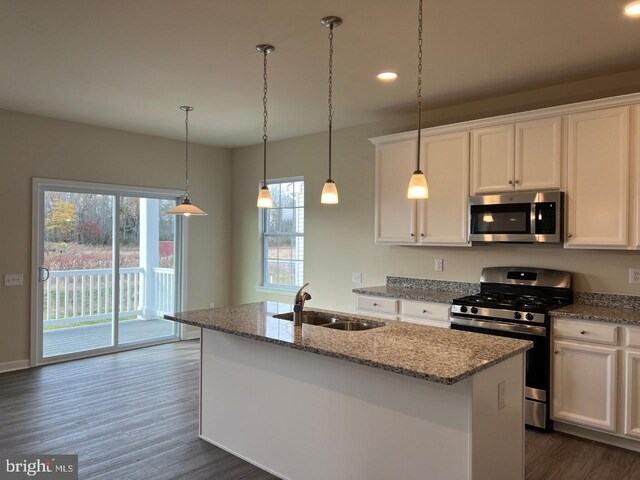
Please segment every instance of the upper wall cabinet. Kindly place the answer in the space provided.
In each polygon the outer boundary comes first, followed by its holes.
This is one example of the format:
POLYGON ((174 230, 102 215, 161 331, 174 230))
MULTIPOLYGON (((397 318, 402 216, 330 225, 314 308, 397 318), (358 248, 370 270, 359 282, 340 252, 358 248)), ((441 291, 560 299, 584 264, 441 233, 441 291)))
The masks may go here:
POLYGON ((471 191, 473 195, 507 192, 522 190, 549 190, 561 188, 562 155, 561 144, 561 117, 551 117, 503 125, 474 129, 472 133, 471 182, 471 191))
POLYGON ((568 128, 567 149, 568 153, 567 174, 567 240, 565 246, 575 248, 627 248, 629 244, 629 217, 630 151, 629 147, 630 107, 617 107, 568 115, 568 128))
POLYGON ((379 243, 402 244, 416 244, 416 217, 417 205, 415 200, 408 200, 407 195, 408 183, 415 166, 417 151, 417 139, 409 139, 380 144, 376 148, 375 193, 375 241, 379 243))
POLYGON ((376 146, 375 242, 402 245, 468 245, 466 229, 469 176, 469 132, 453 133, 423 137, 421 148, 421 167, 426 176, 429 187, 429 198, 425 200, 408 200, 407 187, 412 173, 415 169, 417 138, 413 135, 403 139, 375 139, 376 146))
POLYGON ((513 190, 514 180, 514 158, 515 148, 514 129, 513 125, 500 125, 472 130, 471 179, 471 190, 473 194, 508 192, 513 190))
POLYGON ((429 199, 418 202, 418 219, 419 243, 425 245, 468 245, 467 234, 469 167, 469 132, 457 132, 455 133, 429 136, 422 139, 422 163, 429 187, 429 199))

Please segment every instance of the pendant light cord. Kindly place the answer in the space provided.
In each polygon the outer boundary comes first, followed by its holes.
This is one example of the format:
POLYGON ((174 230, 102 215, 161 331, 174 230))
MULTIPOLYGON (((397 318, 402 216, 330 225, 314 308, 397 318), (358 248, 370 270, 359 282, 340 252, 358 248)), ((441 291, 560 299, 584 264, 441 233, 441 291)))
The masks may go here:
POLYGON ((333 111, 332 100, 333 78, 333 36, 334 24, 330 23, 329 42, 329 66, 328 89, 328 107, 329 137, 329 180, 332 180, 332 127, 333 111))
POLYGON ((421 139, 421 124, 422 102, 422 59, 423 55, 422 50, 423 41, 422 37, 423 29, 423 0, 419 0, 418 30, 418 72, 417 89, 418 111, 418 133, 417 156, 417 170, 420 171, 420 161, 421 139))
POLYGON ((267 107, 267 93, 268 89, 267 80, 267 56, 268 52, 265 47, 263 54, 264 54, 263 88, 263 187, 266 187, 267 171, 267 142, 268 138, 267 131, 268 116, 267 107))
POLYGON ((186 165, 185 172, 185 199, 189 199, 189 124, 188 120, 189 116, 189 108, 185 108, 185 167, 186 165))

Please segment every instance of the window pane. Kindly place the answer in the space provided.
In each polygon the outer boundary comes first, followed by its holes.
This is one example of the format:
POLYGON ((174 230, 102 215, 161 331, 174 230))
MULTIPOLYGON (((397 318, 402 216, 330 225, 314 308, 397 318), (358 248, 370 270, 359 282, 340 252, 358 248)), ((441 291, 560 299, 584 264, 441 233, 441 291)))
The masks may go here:
POLYGON ((294 225, 295 221, 294 212, 295 210, 291 208, 282 208, 281 211, 281 223, 280 228, 282 233, 287 233, 294 232, 294 225))
POLYGON ((289 287, 302 285, 303 279, 304 241, 303 237, 304 227, 304 180, 287 180, 269 184, 274 203, 273 208, 264 210, 263 225, 264 271, 264 283, 270 285, 289 287))

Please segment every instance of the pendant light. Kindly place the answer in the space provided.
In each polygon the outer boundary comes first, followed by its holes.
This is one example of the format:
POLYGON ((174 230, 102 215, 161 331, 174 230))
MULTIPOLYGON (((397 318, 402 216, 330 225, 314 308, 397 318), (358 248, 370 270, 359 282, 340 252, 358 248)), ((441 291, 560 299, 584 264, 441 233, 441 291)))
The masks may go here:
POLYGON ((335 16, 328 16, 321 19, 321 25, 329 28, 329 66, 328 89, 328 122, 329 144, 329 178, 325 183, 322 191, 321 200, 321 204, 338 204, 338 193, 336 185, 332 178, 332 125, 333 113, 332 100, 333 78, 333 32, 334 28, 342 24, 342 19, 335 16))
POLYGON ((423 18, 422 9, 423 1, 419 0, 418 31, 418 77, 417 88, 418 110, 418 132, 417 155, 417 167, 412 176, 409 184, 407 197, 410 199, 424 199, 428 198, 428 187, 426 178, 420 167, 421 135, 421 125, 422 97, 421 93, 422 83, 422 44, 423 18))
POLYGON ((261 44, 256 46, 257 51, 263 54, 264 61, 263 62, 263 138, 263 178, 262 187, 260 188, 257 200, 257 207, 262 208, 273 208, 273 202, 272 197, 266 183, 267 173, 266 175, 267 157, 267 139, 268 141, 267 128, 268 115, 267 110, 267 55, 275 50, 274 46, 266 44, 261 44))
POLYGON ((185 193, 182 198, 181 204, 168 211, 169 214, 182 215, 187 217, 193 215, 207 215, 204 211, 192 204, 189 197, 189 127, 188 120, 189 112, 194 110, 194 108, 190 106, 181 106, 180 109, 185 112, 185 193))

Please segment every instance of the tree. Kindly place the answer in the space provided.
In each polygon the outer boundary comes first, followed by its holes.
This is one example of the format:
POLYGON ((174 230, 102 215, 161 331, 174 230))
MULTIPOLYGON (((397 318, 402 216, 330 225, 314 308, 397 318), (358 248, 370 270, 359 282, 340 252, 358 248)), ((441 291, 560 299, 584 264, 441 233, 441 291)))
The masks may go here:
POLYGON ((77 223, 77 214, 75 206, 71 203, 60 199, 54 201, 54 203, 50 212, 45 221, 45 226, 47 230, 53 232, 61 237, 64 242, 69 242, 72 233, 73 233, 77 223))

